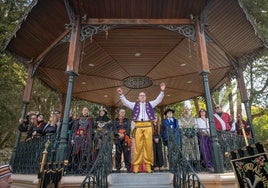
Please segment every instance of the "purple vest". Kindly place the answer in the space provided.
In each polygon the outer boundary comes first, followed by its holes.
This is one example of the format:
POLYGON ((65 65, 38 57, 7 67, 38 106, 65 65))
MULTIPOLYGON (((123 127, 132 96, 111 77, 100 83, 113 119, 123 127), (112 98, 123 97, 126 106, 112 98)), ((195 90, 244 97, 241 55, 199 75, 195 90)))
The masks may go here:
MULTIPOLYGON (((140 103, 138 102, 136 102, 132 112, 132 119, 133 121, 137 121, 138 119, 138 118, 140 111, 140 103)), ((153 109, 150 103, 148 102, 147 101, 145 105, 146 109, 146 112, 150 120, 154 120, 155 118, 154 110, 153 109)))

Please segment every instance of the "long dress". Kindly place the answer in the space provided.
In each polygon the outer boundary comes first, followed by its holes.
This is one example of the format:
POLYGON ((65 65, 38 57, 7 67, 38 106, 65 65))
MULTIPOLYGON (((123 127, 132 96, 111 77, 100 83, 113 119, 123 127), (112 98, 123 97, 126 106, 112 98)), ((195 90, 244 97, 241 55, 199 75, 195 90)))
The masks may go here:
POLYGON ((157 167, 162 167, 164 164, 162 148, 161 130, 161 126, 160 123, 153 123, 153 144, 154 160, 154 165, 152 166, 157 167), (157 142, 155 142, 155 138, 156 139, 160 140, 157 142))
POLYGON ((193 116, 189 115, 190 116, 183 116, 179 119, 179 123, 181 131, 182 143, 182 151, 183 155, 187 158, 188 161, 195 162, 200 161, 200 154, 198 141, 197 132, 196 130, 197 126, 196 120, 193 116))
POLYGON ((74 171, 79 170, 80 172, 84 171, 84 172, 88 170, 90 168, 90 164, 92 160, 92 144, 91 140, 92 140, 91 136, 92 132, 93 122, 91 118, 87 116, 82 116, 75 120, 73 125, 72 128, 72 134, 71 138, 72 138, 71 146, 71 150, 70 152, 71 154, 69 158, 70 162, 70 167, 72 167, 74 171))
POLYGON ((208 119, 197 118, 197 123, 199 130, 199 140, 201 153, 203 162, 206 168, 211 168, 212 166, 212 141, 210 135, 208 119))

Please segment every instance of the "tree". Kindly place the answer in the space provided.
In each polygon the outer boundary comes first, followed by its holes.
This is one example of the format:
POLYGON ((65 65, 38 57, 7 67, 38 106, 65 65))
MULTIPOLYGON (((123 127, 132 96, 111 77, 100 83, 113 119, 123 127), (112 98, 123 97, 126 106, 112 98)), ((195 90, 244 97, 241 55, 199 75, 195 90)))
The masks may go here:
MULTIPOLYGON (((255 130, 255 132, 259 142, 261 142, 268 141, 268 110, 266 110, 266 113, 264 115, 260 116, 254 118, 253 123, 255 130)), ((258 111, 262 111, 264 110, 258 107, 254 107, 253 105, 252 111, 254 114, 258 114, 262 113, 258 111)))
MULTIPOLYGON (((249 63, 245 70, 245 76, 246 82, 248 87, 247 87, 249 95, 249 105, 257 104, 264 108, 268 108, 267 98, 268 94, 268 77, 267 73, 268 67, 268 50, 265 50, 259 54, 253 59, 250 60, 253 61, 249 63)), ((263 37, 267 42, 268 36, 268 1, 264 0, 242 0, 249 13, 251 18, 255 22, 258 29, 263 36, 263 37)))
POLYGON ((268 37, 268 1, 266 0, 242 0, 243 4, 244 4, 246 9, 251 17, 251 18, 256 24, 258 28, 258 29, 262 34, 267 41, 268 37))

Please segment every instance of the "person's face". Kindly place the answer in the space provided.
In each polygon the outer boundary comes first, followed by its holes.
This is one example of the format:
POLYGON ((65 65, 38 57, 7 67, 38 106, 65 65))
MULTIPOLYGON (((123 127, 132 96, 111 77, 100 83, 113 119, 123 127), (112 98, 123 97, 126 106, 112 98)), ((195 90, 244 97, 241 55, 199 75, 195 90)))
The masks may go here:
POLYGON ((215 112, 217 113, 221 113, 222 111, 222 110, 221 106, 217 105, 215 107, 215 112))
POLYGON ((120 109, 119 112, 119 117, 124 117, 126 113, 124 109, 120 109))
POLYGON ((58 122, 58 118, 56 114, 51 114, 50 119, 49 118, 50 123, 55 124, 58 122))
POLYGON ((69 112, 69 117, 72 118, 73 116, 73 112, 69 112))
POLYGON ((32 124, 35 124, 37 119, 36 115, 32 115, 30 120, 32 124))
POLYGON ((38 123, 39 122, 44 121, 44 116, 43 115, 39 115, 37 118, 38 123))
POLYGON ((141 92, 138 97, 139 101, 141 102, 145 102, 146 100, 146 94, 143 92, 141 92))
POLYGON ((206 116, 206 111, 202 110, 200 112, 201 117, 202 116, 206 116))
POLYGON ((99 115, 102 116, 106 115, 105 114, 105 112, 106 111, 103 110, 99 111, 99 115))
POLYGON ((9 175, 0 179, 0 188, 10 188, 13 181, 11 177, 11 175, 9 175))
POLYGON ((184 108, 183 113, 185 115, 189 115, 190 113, 190 109, 188 108, 184 108))
POLYGON ((61 114, 62 113, 58 112, 53 113, 56 114, 59 119, 61 118, 61 114))
POLYGON ((156 124, 158 121, 158 117, 156 115, 154 121, 156 124))
POLYGON ((173 113, 171 111, 167 112, 167 116, 166 114, 167 118, 172 118, 173 117, 173 113))
POLYGON ((83 116, 88 116, 89 114, 89 112, 88 107, 87 109, 86 107, 82 109, 82 112, 83 116))

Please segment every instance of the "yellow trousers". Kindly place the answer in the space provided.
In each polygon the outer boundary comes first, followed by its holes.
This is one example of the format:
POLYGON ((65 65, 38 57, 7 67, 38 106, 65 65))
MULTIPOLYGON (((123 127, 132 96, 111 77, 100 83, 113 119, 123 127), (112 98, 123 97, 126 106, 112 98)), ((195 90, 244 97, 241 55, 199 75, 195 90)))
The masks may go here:
POLYGON ((136 122, 135 125, 136 128, 134 138, 135 136, 135 140, 134 155, 133 162, 134 172, 138 172, 139 166, 140 164, 145 163, 147 172, 151 172, 151 167, 153 164, 153 151, 152 126, 152 122, 136 122))

